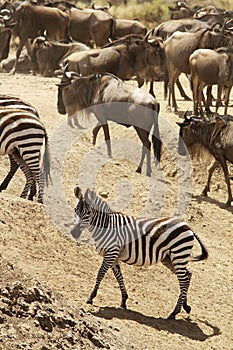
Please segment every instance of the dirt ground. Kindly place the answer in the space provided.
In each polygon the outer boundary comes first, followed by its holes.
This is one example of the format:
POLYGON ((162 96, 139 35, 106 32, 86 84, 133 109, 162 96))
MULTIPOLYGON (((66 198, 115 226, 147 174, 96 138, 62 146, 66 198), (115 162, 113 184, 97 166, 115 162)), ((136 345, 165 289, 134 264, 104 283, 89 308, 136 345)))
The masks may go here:
MULTIPOLYGON (((227 192, 221 168, 214 174, 209 198, 205 198, 200 195, 206 180, 206 171, 209 161, 199 162, 177 156, 177 140, 179 115, 166 112, 166 103, 163 99, 163 83, 156 83, 156 97, 161 104, 160 129, 164 143, 160 168, 154 166, 151 179, 135 172, 140 155, 140 145, 133 129, 111 124, 110 131, 113 143, 113 158, 107 158, 102 133, 98 138, 97 146, 92 147, 91 121, 83 121, 87 128, 83 130, 67 128, 66 116, 58 115, 56 104, 58 79, 18 74, 14 76, 0 74, 0 93, 18 96, 33 104, 37 108, 49 134, 52 160, 52 183, 46 191, 44 205, 20 199, 19 195, 24 183, 24 177, 19 172, 12 181, 7 190, 0 194, 0 243, 0 350, 28 349, 32 350, 69 349, 92 349, 96 348, 149 350, 160 349, 233 350, 232 266, 233 246, 232 239, 233 209, 225 207, 227 192), (209 259, 204 262, 190 264, 190 269, 193 273, 188 298, 192 309, 189 316, 183 311, 175 321, 165 320, 175 305, 178 295, 178 281, 161 263, 147 269, 121 265, 129 296, 127 310, 120 309, 120 290, 110 271, 105 278, 92 307, 85 302, 93 286, 101 261, 86 232, 77 241, 68 234, 72 228, 73 208, 76 202, 72 190, 78 182, 84 191, 88 186, 99 192, 106 192, 108 203, 117 210, 137 216, 181 215, 198 235, 209 251, 209 259)), ((2 180, 7 172, 8 158, 4 156, 0 158, 2 180)), ((180 99, 178 93, 178 103, 181 112, 192 107, 192 103, 180 99)), ((194 255, 199 252, 196 245, 194 255)), ((232 106, 228 113, 233 114, 232 106)), ((188 83, 184 80, 188 92, 188 83)), ((229 171, 233 174, 232 166, 229 171)))

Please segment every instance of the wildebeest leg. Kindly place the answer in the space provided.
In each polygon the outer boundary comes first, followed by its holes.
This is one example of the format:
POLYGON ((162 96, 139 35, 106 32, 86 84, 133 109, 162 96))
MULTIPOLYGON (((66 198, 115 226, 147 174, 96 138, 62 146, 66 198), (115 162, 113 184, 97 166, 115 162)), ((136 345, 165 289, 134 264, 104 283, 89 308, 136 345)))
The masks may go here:
POLYGON ((227 206, 230 206, 232 201, 233 201, 231 189, 231 187, 229 175, 228 168, 225 158, 224 158, 220 160, 220 162, 222 166, 224 173, 225 181, 227 186, 228 192, 228 199, 226 203, 227 206))
POLYGON ((98 123, 94 128, 92 132, 93 134, 93 145, 97 144, 96 143, 97 136, 100 129, 102 125, 100 124, 102 123, 98 123))
POLYGON ((14 65, 11 71, 10 70, 10 74, 15 74, 15 72, 17 68, 18 61, 23 47, 25 44, 26 40, 24 40, 20 39, 20 42, 18 47, 16 51, 16 56, 14 65))
POLYGON ((230 87, 225 88, 225 96, 224 101, 225 105, 224 110, 224 114, 227 114, 227 111, 229 103, 230 91, 231 93, 232 86, 230 87))
POLYGON ((146 155, 147 158, 147 169, 146 174, 147 176, 151 176, 151 160, 150 153, 151 143, 149 140, 149 132, 143 129, 136 127, 135 128, 135 129, 142 143, 143 143, 141 157, 138 167, 136 170, 136 172, 141 173, 143 163, 146 155))
MULTIPOLYGON (((207 88, 207 98, 205 103, 204 101, 205 107, 205 109, 206 113, 211 114, 210 105, 211 107, 212 101, 212 85, 208 85, 207 88)), ((202 88, 203 90, 203 87, 202 88)))
POLYGON ((218 85, 217 98, 215 111, 216 111, 217 114, 218 109, 222 104, 221 100, 223 87, 222 85, 218 85))
POLYGON ((181 95, 186 101, 191 101, 191 98, 190 97, 186 95, 185 91, 184 91, 182 86, 179 80, 180 79, 177 79, 176 84, 177 84, 177 88, 178 88, 181 95))
POLYGON ((208 177, 206 185, 202 192, 203 197, 204 196, 207 196, 209 191, 210 191, 210 183, 212 175, 214 171, 218 166, 219 168, 220 162, 216 160, 213 161, 215 162, 213 162, 208 170, 208 177))
POLYGON ((153 87, 153 81, 150 82, 150 87, 149 92, 154 98, 155 96, 154 90, 153 87))
POLYGON ((107 147, 108 156, 111 157, 112 157, 111 144, 109 130, 108 124, 107 123, 103 125, 102 126, 104 132, 105 140, 107 147))
POLYGON ((108 156, 111 157, 112 157, 111 144, 110 139, 109 128, 107 123, 105 124, 99 123, 94 127, 93 132, 93 142, 94 146, 96 143, 96 139, 99 131, 102 126, 104 132, 105 140, 107 147, 108 156))
POLYGON ((19 167, 18 163, 17 163, 12 155, 9 155, 10 165, 10 169, 7 175, 3 181, 0 186, 0 191, 2 191, 6 189, 9 183, 13 177, 19 167))
MULTIPOLYGON (((180 74, 180 72, 176 70, 172 73, 174 74, 169 74, 169 82, 168 84, 169 88, 168 101, 168 105, 167 110, 169 111, 171 108, 171 98, 172 100, 172 107, 173 107, 175 112, 177 112, 178 109, 175 96, 175 83, 176 83, 178 78, 180 74)), ((175 70, 175 67, 174 68, 175 70)))

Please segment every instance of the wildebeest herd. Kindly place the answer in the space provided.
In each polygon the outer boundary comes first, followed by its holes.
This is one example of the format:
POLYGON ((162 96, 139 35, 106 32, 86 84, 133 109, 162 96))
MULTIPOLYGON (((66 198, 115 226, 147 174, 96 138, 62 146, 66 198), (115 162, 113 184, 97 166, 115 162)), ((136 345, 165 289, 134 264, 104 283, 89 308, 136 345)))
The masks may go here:
MULTIPOLYGON (((61 114, 67 114, 69 124, 79 126, 79 113, 84 110, 95 115, 98 122, 93 131, 94 145, 99 130, 103 128, 108 154, 112 157, 108 120, 129 127, 133 125, 142 144, 142 150, 137 172, 141 173, 145 158, 147 163, 146 176, 152 173, 149 135, 153 126, 152 137, 155 165, 160 162, 162 145, 158 125, 160 103, 156 100, 153 82, 164 81, 164 97, 168 96, 168 110, 179 111, 175 96, 175 83, 184 99, 188 97, 179 80, 180 73, 185 73, 190 81, 190 90, 193 96, 193 116, 187 116, 179 123, 180 135, 191 154, 199 148, 207 150, 214 157, 214 164, 210 169, 203 195, 207 196, 213 171, 221 164, 228 190, 227 206, 231 206, 233 200, 227 162, 233 163, 233 117, 227 114, 233 80, 233 12, 211 6, 190 8, 186 3, 177 2, 175 7, 169 7, 171 19, 150 29, 137 20, 116 19, 110 12, 110 1, 107 7, 98 7, 94 4, 89 8, 79 8, 67 1, 23 1, 19 3, 5 1, 0 4, 0 49, 1 71, 15 74, 21 71, 44 76, 57 76, 60 80, 57 93, 57 111, 61 114), (212 85, 217 85, 217 97, 215 111, 211 112, 213 102, 212 85), (150 82, 149 92, 141 88, 144 82, 150 82), (224 100, 224 115, 217 114, 222 104, 224 100), (138 87, 124 81, 136 79, 138 87), (10 47, 16 56, 8 60, 10 47)), ((180 293, 175 309, 168 318, 173 319, 183 309, 189 313, 191 309, 187 302, 187 295, 191 274, 186 268, 195 237, 201 245, 202 255, 195 260, 207 259, 208 254, 197 235, 183 222, 172 218, 141 221, 123 214, 115 213, 92 192, 87 191, 84 197, 79 187, 74 193, 79 200, 76 210, 76 227, 81 231, 86 227, 91 231, 99 251, 105 258, 98 274, 95 287, 87 302, 92 303, 105 272, 111 267, 119 284, 122 294, 122 307, 126 307, 127 295, 119 265, 120 259, 132 265, 145 266, 160 261, 178 276, 180 293)), ((50 158, 47 133, 35 108, 25 101, 13 96, 0 95, 0 153, 9 155, 10 170, 0 186, 0 191, 5 190, 19 167, 26 177, 26 184, 20 197, 33 200, 38 190, 38 202, 43 203, 44 186, 50 178, 50 158), (40 166, 41 150, 44 143, 45 147, 42 166, 40 166)), ((184 146, 180 141, 179 150, 183 154, 184 146)))

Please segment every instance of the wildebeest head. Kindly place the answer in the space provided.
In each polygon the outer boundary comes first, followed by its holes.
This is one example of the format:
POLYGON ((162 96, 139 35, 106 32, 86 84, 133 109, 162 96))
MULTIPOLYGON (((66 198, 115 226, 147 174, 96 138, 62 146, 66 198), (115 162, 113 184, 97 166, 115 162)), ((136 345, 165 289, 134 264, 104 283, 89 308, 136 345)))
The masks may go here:
POLYGON ((91 74, 87 76, 83 77, 78 74, 79 73, 74 72, 66 71, 66 68, 65 68, 59 84, 57 84, 58 88, 58 92, 57 107, 59 113, 64 114, 68 113, 68 116, 71 116, 84 108, 88 107, 88 93, 86 90, 92 85, 93 81, 97 81, 97 78, 102 76, 98 74, 91 74), (74 105, 74 100, 77 102, 74 105))
POLYGON ((187 153, 185 147, 186 146, 190 152, 191 154, 192 147, 197 144, 196 131, 199 128, 200 124, 204 123, 204 120, 200 117, 195 115, 191 116, 187 116, 187 111, 184 116, 184 121, 180 123, 181 122, 177 122, 177 126, 178 124, 180 128, 179 134, 179 138, 178 151, 180 155, 186 155, 187 153))
POLYGON ((67 72, 66 69, 65 69, 63 74, 61 78, 61 80, 59 84, 57 84, 58 88, 57 107, 58 113, 62 114, 66 114, 67 111, 66 110, 63 100, 63 89, 67 87, 72 84, 72 83, 74 76, 77 76, 77 73, 71 72, 67 72))

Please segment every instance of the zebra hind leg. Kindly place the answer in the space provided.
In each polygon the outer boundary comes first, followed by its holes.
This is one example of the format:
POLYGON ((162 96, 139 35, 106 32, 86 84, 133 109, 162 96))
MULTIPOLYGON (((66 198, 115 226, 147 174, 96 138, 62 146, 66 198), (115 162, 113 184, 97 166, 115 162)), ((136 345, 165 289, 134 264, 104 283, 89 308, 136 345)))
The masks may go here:
POLYGON ((182 306, 186 312, 190 314, 191 308, 187 303, 187 295, 188 289, 190 284, 191 274, 186 268, 184 269, 183 267, 182 272, 176 271, 176 274, 179 281, 180 289, 180 294, 175 308, 171 314, 169 315, 168 319, 175 319, 175 316, 179 313, 180 313, 182 306))
POLYGON ((122 273, 121 272, 120 265, 118 264, 112 266, 112 270, 116 279, 117 279, 121 292, 122 296, 122 299, 120 307, 126 309, 126 300, 128 299, 128 295, 124 284, 123 277, 122 273))
POLYGON ((14 152, 12 154, 16 163, 17 162, 20 168, 23 172, 26 178, 26 183, 24 188, 20 196, 22 198, 26 198, 29 190, 33 184, 34 180, 32 172, 25 161, 21 156, 18 151, 19 150, 14 150, 14 152))
POLYGON ((0 192, 6 189, 11 180, 18 169, 19 168, 19 164, 16 161, 12 155, 9 155, 10 165, 10 169, 7 175, 3 181, 0 186, 0 192))

